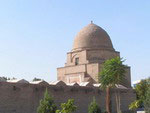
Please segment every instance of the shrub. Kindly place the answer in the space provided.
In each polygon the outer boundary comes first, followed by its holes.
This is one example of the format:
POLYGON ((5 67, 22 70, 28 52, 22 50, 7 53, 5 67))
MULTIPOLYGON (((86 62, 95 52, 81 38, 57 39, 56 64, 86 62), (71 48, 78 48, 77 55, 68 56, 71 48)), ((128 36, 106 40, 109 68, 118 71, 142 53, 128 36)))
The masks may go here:
POLYGON ((74 99, 70 99, 66 102, 68 103, 62 103, 61 106, 61 110, 57 110, 56 113, 71 113, 77 110, 75 109, 77 108, 74 104, 74 99))
POLYGON ((37 110, 38 113, 55 113, 57 108, 52 97, 48 92, 46 88, 46 90, 44 96, 44 98, 40 100, 40 104, 37 110))
POLYGON ((96 102, 95 98, 93 98, 93 100, 90 104, 88 108, 88 113, 102 113, 100 108, 96 102))

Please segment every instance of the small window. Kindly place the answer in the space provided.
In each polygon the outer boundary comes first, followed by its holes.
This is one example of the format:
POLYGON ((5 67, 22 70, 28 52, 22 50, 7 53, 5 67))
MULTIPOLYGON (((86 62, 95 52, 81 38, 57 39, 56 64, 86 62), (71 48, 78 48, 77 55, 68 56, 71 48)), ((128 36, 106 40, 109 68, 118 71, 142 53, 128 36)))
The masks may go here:
POLYGON ((78 65, 79 63, 79 58, 75 58, 75 65, 78 65))

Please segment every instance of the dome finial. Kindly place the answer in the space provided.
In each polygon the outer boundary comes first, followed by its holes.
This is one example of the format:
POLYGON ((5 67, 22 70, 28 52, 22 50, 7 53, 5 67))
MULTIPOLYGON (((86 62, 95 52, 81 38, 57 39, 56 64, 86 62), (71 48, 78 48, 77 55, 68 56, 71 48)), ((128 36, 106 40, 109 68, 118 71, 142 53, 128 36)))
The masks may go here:
POLYGON ((93 24, 93 21, 91 19, 91 24, 93 24))

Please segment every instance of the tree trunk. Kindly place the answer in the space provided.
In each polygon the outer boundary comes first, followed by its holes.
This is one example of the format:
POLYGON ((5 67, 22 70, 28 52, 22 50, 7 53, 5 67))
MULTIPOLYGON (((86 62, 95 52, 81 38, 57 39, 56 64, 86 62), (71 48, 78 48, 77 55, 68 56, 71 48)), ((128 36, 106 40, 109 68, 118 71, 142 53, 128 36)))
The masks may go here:
POLYGON ((116 103, 117 113, 120 113, 121 111, 120 104, 121 106, 120 101, 120 92, 117 88, 115 92, 116 99, 116 103))
POLYGON ((106 110, 108 113, 112 113, 110 111, 110 87, 107 87, 106 92, 106 110))
POLYGON ((116 107, 117 113, 119 112, 119 108, 118 103, 119 105, 118 100, 118 96, 117 89, 115 89, 116 102, 116 107))
POLYGON ((118 96, 119 100, 118 104, 119 103, 118 105, 119 109, 119 113, 121 113, 121 109, 120 105, 121 107, 120 98, 120 91, 118 91, 118 96))

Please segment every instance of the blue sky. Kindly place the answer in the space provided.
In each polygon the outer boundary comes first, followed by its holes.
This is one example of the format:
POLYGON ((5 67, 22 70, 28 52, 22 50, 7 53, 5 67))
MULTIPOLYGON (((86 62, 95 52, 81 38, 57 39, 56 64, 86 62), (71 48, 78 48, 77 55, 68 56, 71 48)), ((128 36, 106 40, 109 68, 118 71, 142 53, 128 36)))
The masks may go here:
POLYGON ((0 0, 0 76, 14 77, 19 78, 23 78, 31 81, 34 77, 41 78, 47 81, 51 81, 56 80, 57 74, 56 67, 63 67, 66 60, 66 53, 70 51, 72 48, 73 41, 76 34, 82 28, 93 20, 95 24, 99 25, 107 31, 110 36, 113 43, 115 49, 120 52, 122 57, 126 60, 125 64, 131 66, 132 81, 138 80, 144 78, 150 77, 150 9, 150 1, 146 0, 80 0, 0 0))

